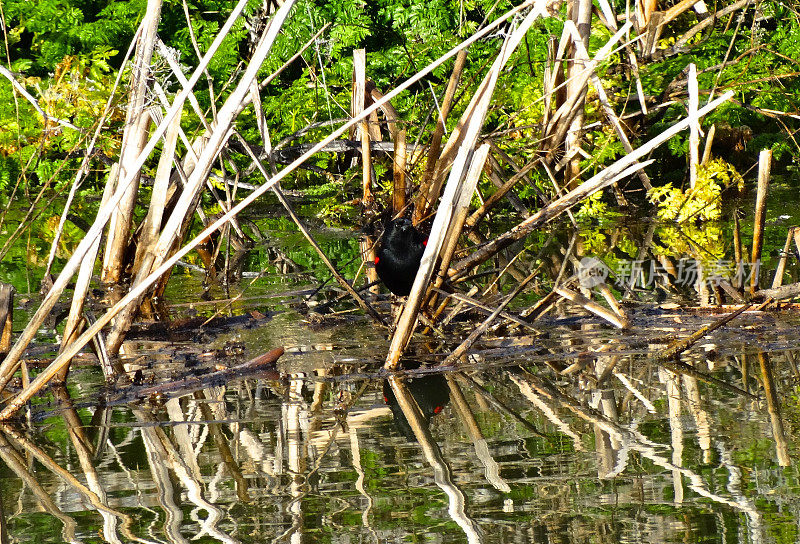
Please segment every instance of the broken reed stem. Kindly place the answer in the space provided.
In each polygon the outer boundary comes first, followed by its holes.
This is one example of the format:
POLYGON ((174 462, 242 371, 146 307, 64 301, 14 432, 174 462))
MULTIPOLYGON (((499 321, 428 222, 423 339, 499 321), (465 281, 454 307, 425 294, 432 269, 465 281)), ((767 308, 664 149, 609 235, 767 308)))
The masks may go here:
MULTIPOLYGON (((80 326, 84 321, 84 303, 90 287, 95 263, 100 247, 101 240, 98 236, 94 241, 80 267, 75 284, 70 310, 65 327, 59 352, 63 351, 67 345, 74 341, 80 331, 80 326)), ((100 207, 107 205, 108 200, 111 196, 114 187, 108 183, 104 190, 100 207)), ((57 377, 61 381, 65 381, 69 366, 67 364, 57 377)), ((113 164, 112 170, 118 169, 118 164, 113 164)), ((101 357, 100 351, 97 356, 101 357)))
POLYGON ((697 113, 699 105, 699 94, 697 76, 697 69, 695 63, 689 64, 688 85, 688 115, 691 120, 690 126, 689 151, 690 188, 694 188, 696 184, 697 180, 699 161, 700 129, 700 122, 697 113))
MULTIPOLYGON (((158 267, 140 284, 134 287, 91 326, 87 328, 81 336, 40 373, 34 381, 0 412, 0 420, 8 419, 59 371, 95 334, 121 311, 124 306, 138 297, 179 260, 207 237, 214 232, 316 153, 356 124, 361 119, 352 119, 309 149, 266 183, 258 188, 227 212, 208 226, 158 267)), ((91 229, 80 243, 49 291, 39 308, 0 366, 0 392, 4 388, 19 366, 19 359, 41 324, 45 319, 87 252, 94 238, 100 235, 113 207, 121 196, 125 185, 124 181, 114 194, 105 210, 101 209, 91 229)), ((463 49, 484 37, 517 13, 530 6, 530 2, 526 2, 509 11, 441 56, 401 84, 365 110, 362 115, 367 115, 400 94, 463 49)), ((240 0, 236 7, 189 80, 190 85, 181 91, 163 121, 155 130, 150 142, 137 161, 141 166, 166 130, 166 125, 178 111, 194 85, 246 3, 246 0, 240 0)))
MULTIPOLYGON (((735 270, 741 270, 742 264, 743 250, 741 238, 741 230, 739 217, 737 208, 734 212, 733 239, 735 263, 736 267, 735 270)), ((733 287, 743 291, 743 287, 741 275, 736 274, 733 280, 733 287)))
POLYGON ((763 244, 764 229, 766 216, 766 200, 769 184, 771 165, 772 151, 768 149, 760 151, 759 158, 758 180, 754 222, 754 234, 751 258, 751 267, 752 269, 750 291, 752 296, 758 288, 759 280, 760 262, 763 244))
POLYGON ((798 227, 789 227, 787 234, 787 238, 779 259, 778 265, 776 268, 771 288, 775 289, 781 286, 783 281, 783 277, 788 257, 794 237, 795 231, 798 227))
MULTIPOLYGON (((366 98, 366 54, 365 49, 355 49, 353 53, 353 92, 352 117, 356 118, 364 109, 366 98)), ((359 139, 361 143, 362 167, 362 200, 365 205, 370 203, 374 200, 371 189, 371 167, 372 163, 370 145, 370 140, 368 120, 370 116, 364 116, 358 126, 359 139)))
MULTIPOLYGON (((446 234, 462 227, 454 225, 454 217, 467 217, 460 213, 462 209, 468 208, 485 160, 474 160, 483 153, 488 154, 488 144, 476 151, 477 144, 500 72, 508 61, 529 28, 542 12, 537 9, 531 9, 511 35, 507 36, 497 57, 472 98, 447 144, 444 154, 455 153, 447 183, 435 216, 427 244, 409 296, 404 306, 389 348, 384 367, 391 370, 395 369, 404 350, 413 333, 417 315, 421 307, 426 288, 434 271, 436 261, 444 245, 446 234)), ((437 168, 437 173, 443 169, 441 163, 437 168)))
MULTIPOLYGON (((403 307, 394 332, 384 367, 391 370, 396 369, 402 354, 413 333, 419 311, 421 307, 438 258, 447 243, 447 233, 460 230, 466 215, 463 210, 468 207, 478 181, 488 150, 488 144, 484 144, 479 150, 472 154, 467 146, 462 149, 452 171, 438 210, 410 293, 403 307), (462 175, 466 169, 466 176, 462 180, 462 175), (460 221, 461 225, 454 225, 455 221, 460 221)), ((467 140, 473 146, 479 131, 471 127, 470 135, 475 139, 467 140)))
MULTIPOLYGON (((468 211, 468 203, 464 206, 460 206, 453 216, 448 230, 445 235, 445 243, 440 253, 440 262, 438 266, 438 271, 431 287, 428 288, 428 298, 423 304, 427 307, 436 306, 437 296, 434 290, 442 286, 447 276, 447 270, 458 245, 458 242, 466 220, 468 211)), ((476 186, 488 156, 490 145, 485 143, 474 154, 471 167, 467 174, 466 184, 476 186), (473 175, 478 179, 472 180, 473 175)))
MULTIPOLYGON (((82 162, 77 171, 61 217, 51 247, 44 275, 45 277, 49 277, 54 262, 58 246, 72 201, 83 176, 88 173, 89 161, 97 141, 104 127, 105 121, 112 110, 112 105, 125 70, 119 70, 110 93, 91 139, 86 149, 82 162)), ((122 61, 121 66, 125 66, 133 53, 135 45, 142 31, 145 21, 143 20, 138 27, 122 61)), ((117 177, 109 175, 113 179, 117 177)))
MULTIPOLYGON (((593 69, 589 77, 593 86, 598 94, 605 116, 614 129, 627 154, 633 152, 633 147, 628 138, 619 118, 611 106, 601 80, 593 69)), ((573 35, 573 42, 579 55, 586 60, 590 58, 588 52, 585 47, 579 36, 573 35)), ((619 188, 617 184, 614 184, 616 199, 621 206, 627 206, 627 202, 622 192, 619 188)), ((646 189, 652 188, 649 178, 643 170, 639 170, 637 174, 646 189)))
POLYGON ((13 317, 13 298, 15 290, 11 284, 0 283, 0 354, 4 354, 9 351, 11 344, 13 317))
POLYGON ((449 355, 445 359, 439 366, 450 366, 460 359, 486 331, 492 323, 516 296, 518 296, 522 291, 536 276, 539 270, 535 270, 530 274, 521 282, 517 286, 490 315, 449 355))
POLYGON ((425 170, 420 184, 418 196, 413 217, 413 223, 417 224, 427 215, 430 208, 433 204, 431 185, 440 155, 442 138, 444 134, 446 121, 452 106, 454 95, 466 62, 467 50, 461 50, 456 57, 437 120, 431 140, 425 170))
MULTIPOLYGON (((454 264, 449 272, 451 279, 459 277, 468 270, 482 263, 503 249, 529 235, 536 228, 548 222, 595 192, 604 188, 645 166, 650 163, 637 163, 638 160, 675 135, 688 127, 689 119, 685 118, 631 153, 626 155, 570 192, 545 206, 539 211, 504 234, 496 238, 470 255, 454 264)), ((734 94, 729 91, 717 99, 709 103, 698 111, 698 116, 703 116, 725 102, 734 94)))
MULTIPOLYGON (((99 237, 114 209, 123 197, 129 184, 133 181, 135 172, 126 175, 122 182, 116 184, 113 194, 105 208, 99 209, 94 223, 74 251, 26 327, 0 366, 0 392, 4 389, 18 367, 20 357, 57 301, 61 294, 87 254, 95 239, 99 237)), ((148 144, 136 160, 136 171, 141 168, 164 134, 168 123, 182 109, 182 105, 189 93, 191 88, 199 79, 201 73, 209 63, 248 1, 240 0, 201 61, 190 79, 190 85, 178 94, 164 120, 154 131, 148 144)), ((84 346, 88 338, 78 348, 84 346)), ((78 352, 77 348, 71 356, 78 352)))
POLYGON ((148 0, 143 23, 143 29, 139 37, 131 75, 131 86, 119 162, 119 176, 116 181, 127 180, 121 184, 127 187, 119 203, 115 206, 110 219, 104 252, 101 278, 104 283, 115 283, 120 281, 125 264, 125 254, 128 246, 138 192, 141 167, 136 164, 136 160, 146 145, 151 119, 146 107, 151 62, 156 40, 162 2, 158 0, 148 0))
POLYGON ((627 328, 629 323, 613 312, 605 308, 588 298, 570 289, 558 285, 554 290, 557 294, 573 303, 582 307, 588 311, 607 321, 614 326, 621 329, 627 328))
POLYGON ((394 143, 393 178, 392 209, 393 215, 396 215, 405 208, 407 192, 406 179, 407 154, 406 137, 407 135, 405 130, 397 130, 393 137, 394 143))
POLYGON ((710 159, 711 153, 711 149, 715 135, 716 129, 716 125, 712 124, 709 129, 706 137, 704 150, 702 159, 701 164, 706 165, 710 159))

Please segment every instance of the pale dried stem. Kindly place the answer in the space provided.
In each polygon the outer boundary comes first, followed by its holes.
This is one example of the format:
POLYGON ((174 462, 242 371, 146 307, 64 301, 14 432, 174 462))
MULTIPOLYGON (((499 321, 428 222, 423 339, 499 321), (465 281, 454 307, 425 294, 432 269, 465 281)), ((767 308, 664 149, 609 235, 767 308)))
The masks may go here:
MULTIPOLYGON (((520 24, 505 41, 499 55, 473 97, 459 122, 442 154, 443 162, 448 155, 457 152, 450 173, 415 280, 392 339, 384 368, 395 369, 403 352, 412 335, 417 315, 421 306, 426 288, 433 273, 436 261, 445 243, 445 236, 461 227, 453 223, 455 217, 466 217, 460 211, 468 207, 476 186, 484 161, 472 162, 480 156, 475 150, 500 72, 532 24, 542 12, 532 9, 520 24)), ((484 153, 489 153, 486 145, 484 153)), ((441 170, 441 164, 436 170, 441 170)))
MULTIPOLYGON (((353 119, 314 146, 275 176, 206 228, 151 273, 147 278, 131 290, 82 334, 72 345, 37 376, 36 380, 0 412, 0 420, 9 418, 43 386, 103 327, 126 305, 140 296, 178 261, 199 243, 262 195, 285 176, 294 171, 309 158, 361 120, 353 119)), ((18 367, 19 358, 58 298, 90 246, 92 238, 99 235, 110 214, 110 207, 115 205, 122 193, 118 189, 105 210, 100 210, 93 226, 85 239, 81 241, 52 288, 0 367, 0 391, 4 388, 18 367)), ((480 31, 461 43, 387 94, 382 100, 387 102, 424 77, 455 54, 494 30, 499 25, 530 4, 526 3, 508 12, 480 31)), ((190 87, 196 83, 211 57, 243 8, 247 0, 241 0, 190 79, 190 87)), ((166 124, 180 109, 176 106, 187 98, 189 91, 184 89, 166 117, 156 130, 140 158, 140 167, 166 129, 166 124)), ((365 110, 365 114, 371 113, 383 104, 379 101, 365 110)))
POLYGON ((440 190, 432 186, 440 155, 441 143, 445 129, 446 121, 453 103, 453 99, 466 61, 467 51, 462 49, 457 56, 450 76, 434 131, 429 148, 425 170, 421 182, 413 219, 415 224, 428 214, 440 190))
POLYGON ((394 139, 393 181, 392 202, 392 210, 394 216, 405 208, 407 195, 406 176, 407 158, 406 135, 406 130, 400 130, 395 133, 394 139))
POLYGON ((603 307, 586 297, 570 289, 558 285, 554 290, 557 294, 575 304, 607 321, 614 326, 621 329, 625 328, 630 325, 613 312, 603 307))
MULTIPOLYGON (((363 117, 358 126, 357 136, 361 143, 362 171, 362 202, 366 205, 372 203, 374 199, 371 191, 372 179, 372 162, 370 144, 370 132, 368 123, 369 115, 363 117)), ((359 117, 364 108, 366 97, 366 53, 364 49, 353 50, 353 69, 354 73, 353 96, 351 114, 353 118, 359 117)))
MULTIPOLYGON (((690 120, 683 119, 631 153, 621 158, 601 172, 589 179, 573 190, 544 207, 538 212, 464 259, 455 263, 449 273, 451 278, 457 277, 473 267, 485 261, 499 251, 530 234, 534 229, 551 220, 597 191, 606 187, 643 167, 644 163, 637 164, 638 160, 679 132, 687 128, 690 120)), ((703 116, 730 98, 734 94, 730 91, 698 110, 698 115, 703 116)))
MULTIPOLYGON (((185 88, 177 97, 172 108, 163 121, 155 130, 148 144, 136 160, 134 172, 128 174, 126 178, 116 185, 113 195, 105 207, 100 209, 93 225, 78 245, 26 327, 0 366, 0 390, 4 389, 18 367, 19 359, 70 280, 85 258, 89 249, 102 232, 113 211, 122 198, 128 186, 149 155, 155 148, 170 121, 181 110, 183 102, 190 92, 185 88)), ((203 70, 208 64, 248 1, 240 0, 232 13, 190 79, 190 89, 197 82, 203 70)), ((70 358, 89 340, 89 335, 80 346, 70 347, 70 358)), ((99 319, 100 329, 113 316, 109 316, 107 320, 99 319)))
POLYGON ((759 281, 758 273, 763 244, 764 230, 766 217, 767 193, 769 185, 772 155, 772 151, 767 149, 761 151, 759 157, 759 165, 757 191, 755 209, 753 243, 751 255, 751 267, 753 267, 753 273, 751 277, 750 294, 754 294, 758 287, 759 281))
MULTIPOLYGON (((134 284, 144 280, 152 269, 158 268, 179 243, 198 202, 201 188, 206 182, 213 164, 232 133, 233 125, 242 102, 250 100, 251 84, 256 81, 257 73, 270 51, 280 30, 294 3, 287 0, 276 13, 265 30, 249 64, 242 77, 217 114, 217 122, 197 160, 197 164, 186 182, 170 216, 162 228, 158 241, 148 249, 142 268, 134 284), (152 264, 147 262, 152 258, 152 264)), ((106 347, 110 353, 116 354, 124 338, 125 329, 115 327, 108 336, 106 347)), ((125 312, 123 323, 134 314, 142 297, 137 297, 125 312)))
POLYGON ((119 281, 125 266, 124 259, 129 240, 140 177, 140 166, 136 165, 136 158, 142 151, 145 146, 151 121, 145 106, 148 90, 148 82, 152 56, 157 36, 156 32, 160 18, 161 0, 148 0, 147 8, 137 46, 131 78, 131 90, 119 162, 120 166, 119 178, 124 180, 125 192, 111 215, 104 253, 101 277, 105 283, 115 283, 119 281))

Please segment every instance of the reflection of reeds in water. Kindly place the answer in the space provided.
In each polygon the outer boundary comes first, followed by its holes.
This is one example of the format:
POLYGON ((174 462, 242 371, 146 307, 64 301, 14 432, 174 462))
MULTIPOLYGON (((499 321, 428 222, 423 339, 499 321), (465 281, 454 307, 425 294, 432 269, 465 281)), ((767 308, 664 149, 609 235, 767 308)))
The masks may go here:
MULTIPOLYGON (((109 541, 156 541, 159 533, 178 543, 194 533, 231 543, 255 530, 264 538, 290 538, 319 530, 309 524, 320 498, 331 496, 338 512, 359 512, 360 527, 374 538, 382 538, 387 489, 376 486, 377 470, 402 467, 413 487, 438 489, 445 495, 447 515, 470 541, 482 541, 492 520, 482 513, 476 492, 485 486, 503 498, 507 516, 526 505, 510 498, 519 485, 542 490, 537 509, 552 501, 597 501, 593 494, 570 498, 570 488, 587 478, 624 483, 634 476, 650 491, 636 499, 636 490, 620 488, 617 500, 659 501, 679 508, 697 496, 745 515, 749 542, 764 540, 763 517, 743 479, 742 464, 733 460, 732 451, 744 446, 709 409, 733 390, 701 385, 698 379, 630 356, 604 356, 563 374, 541 365, 448 373, 434 384, 447 392, 440 394, 412 384, 418 375, 389 377, 388 384, 413 437, 405 440, 385 423, 398 414, 374 403, 381 381, 329 380, 329 373, 289 375, 277 383, 244 381, 226 388, 211 388, 154 407, 133 409, 131 424, 144 447, 135 459, 121 450, 123 443, 98 445, 93 437, 119 436, 117 423, 110 434, 91 433, 62 391, 62 415, 77 462, 68 470, 10 425, 2 428, 0 452, 5 463, 25 483, 38 507, 62 521, 64 540, 77 541, 84 522, 64 513, 63 497, 78 495, 103 517, 103 537, 109 541), (532 476, 518 473, 528 463, 542 471, 535 455, 519 457, 524 450, 498 444, 525 438, 564 456, 570 450, 576 461, 532 476), (724 490, 692 466, 712 464, 715 458, 728 472, 724 490), (667 434, 655 438, 639 429, 647 421, 664 421, 667 434), (570 471, 584 464, 592 450, 595 476, 570 471), (664 475, 671 475, 670 500, 657 499, 664 475), (51 473, 69 490, 55 497, 49 491, 51 473), (31 455, 45 471, 33 473, 21 452, 31 455), (137 520, 147 511, 158 513, 145 530, 137 520), (264 526, 258 517, 274 509, 278 518, 264 526), (127 478, 108 471, 109 462, 119 463, 127 478), (140 491, 132 505, 126 487, 140 491), (400 465, 386 454, 406 459, 400 465), (642 473, 644 459, 653 465, 642 473), (499 435, 496 424, 507 421, 499 435)), ((777 464, 790 463, 773 366, 777 356, 758 358, 767 401, 761 420, 774 431, 777 464)), ((723 358, 715 360, 714 372, 739 370, 723 358)), ((558 522, 549 530, 560 531, 558 522)))

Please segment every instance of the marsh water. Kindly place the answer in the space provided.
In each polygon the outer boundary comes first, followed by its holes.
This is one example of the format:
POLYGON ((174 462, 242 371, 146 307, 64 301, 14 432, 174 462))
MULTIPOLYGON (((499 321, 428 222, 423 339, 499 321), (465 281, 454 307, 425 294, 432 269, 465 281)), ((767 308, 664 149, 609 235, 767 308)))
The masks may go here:
MULTIPOLYGON (((23 421, 0 426, 0 490, 3 542, 510 542, 575 543, 738 542, 800 542, 800 478, 797 453, 800 312, 794 307, 748 312, 704 337, 672 364, 655 356, 677 338, 685 337, 730 310, 698 307, 703 293, 641 289, 623 305, 632 325, 623 332, 581 309, 562 305, 524 327, 509 321, 489 332, 456 367, 437 367, 457 342, 450 338, 416 336, 401 372, 380 371, 388 346, 388 332, 362 316, 333 305, 334 314, 316 314, 307 297, 319 285, 300 241, 277 229, 244 267, 254 273, 269 269, 267 275, 250 274, 230 288, 203 288, 203 276, 189 268, 174 275, 166 299, 177 325, 159 332, 145 327, 129 336, 122 359, 142 386, 207 374, 281 346, 286 350, 274 368, 167 394, 138 395, 107 384, 89 355, 75 362, 66 390, 51 389, 25 410, 23 421), (180 325, 178 318, 215 317, 229 319, 221 326, 180 325), (289 273, 285 260, 298 266, 289 273)), ((641 247, 651 225, 599 227, 583 237, 586 253, 599 254, 602 240, 630 236, 631 244, 641 247)), ((354 235, 343 231, 318 232, 329 253, 346 258, 354 235)), ((29 364, 48 357, 46 345, 58 331, 43 329, 29 364)), ((36 299, 18 296, 15 331, 20 330, 36 299)), ((771 232, 772 247, 782 246, 787 231, 775 215, 771 232)), ((483 318, 455 317, 455 332, 466 334, 483 318)), ((786 272, 797 280, 796 260, 786 272)), ((388 300, 377 304, 388 313, 388 300)), ((669 240, 667 230, 655 238, 669 240)))

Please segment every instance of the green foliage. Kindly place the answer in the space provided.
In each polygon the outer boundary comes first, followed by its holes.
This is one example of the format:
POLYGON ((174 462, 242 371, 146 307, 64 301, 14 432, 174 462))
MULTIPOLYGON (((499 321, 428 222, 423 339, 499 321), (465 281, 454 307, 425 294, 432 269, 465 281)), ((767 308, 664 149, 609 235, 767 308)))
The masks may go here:
POLYGON ((654 188, 648 192, 648 200, 657 206, 657 218, 664 220, 682 223, 692 220, 715 220, 720 218, 721 212, 720 196, 722 188, 734 185, 741 188, 743 184, 743 180, 733 166, 720 159, 709 160, 706 165, 698 166, 696 186, 685 191, 685 192, 668 184, 654 188))
POLYGON ((121 1, 104 3, 74 0, 44 0, 33 2, 26 0, 4 0, 4 10, 9 33, 12 56, 12 64, 16 61, 24 61, 14 67, 18 69, 23 68, 43 77, 47 72, 53 72, 66 56, 89 55, 98 50, 107 50, 129 42, 146 8, 146 0, 121 1))

